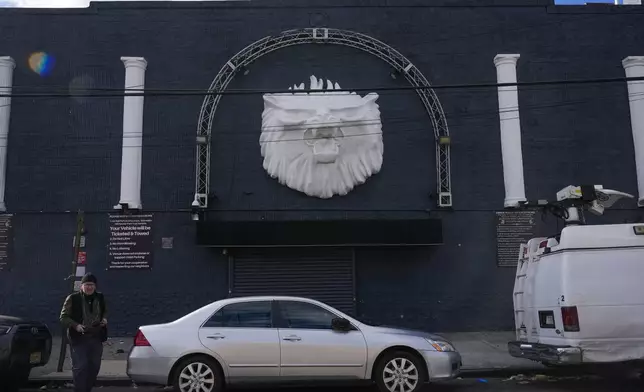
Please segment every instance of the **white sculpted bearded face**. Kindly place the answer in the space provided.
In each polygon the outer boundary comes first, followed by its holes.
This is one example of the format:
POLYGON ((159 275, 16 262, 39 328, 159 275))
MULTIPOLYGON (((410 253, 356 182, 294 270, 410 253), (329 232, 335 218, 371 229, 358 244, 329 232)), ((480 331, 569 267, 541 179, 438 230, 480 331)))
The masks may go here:
MULTIPOLYGON (((345 195, 357 185, 364 183, 370 176, 379 172, 383 162, 383 141, 379 107, 376 101, 379 95, 371 93, 363 97, 353 92, 337 92, 341 86, 328 80, 324 90, 324 80, 311 76, 310 90, 320 90, 320 92, 303 93, 265 94, 260 143, 264 169, 282 184, 313 197, 330 198, 335 195, 345 195)), ((288 89, 296 91, 304 89, 304 83, 288 89)))

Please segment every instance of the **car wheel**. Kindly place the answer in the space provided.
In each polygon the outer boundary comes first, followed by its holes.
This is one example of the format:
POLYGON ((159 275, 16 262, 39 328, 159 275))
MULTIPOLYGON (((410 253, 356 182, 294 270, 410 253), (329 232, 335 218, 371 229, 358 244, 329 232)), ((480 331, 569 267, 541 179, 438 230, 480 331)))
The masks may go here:
POLYGON ((415 356, 406 351, 397 351, 384 356, 378 364, 376 370, 375 380, 379 390, 382 392, 416 392, 420 390, 425 382, 425 373, 423 369, 424 364, 415 356))
POLYGON ((203 356, 187 358, 179 364, 175 373, 173 381, 173 387, 176 392, 219 392, 223 390, 223 374, 219 366, 213 359, 203 356))

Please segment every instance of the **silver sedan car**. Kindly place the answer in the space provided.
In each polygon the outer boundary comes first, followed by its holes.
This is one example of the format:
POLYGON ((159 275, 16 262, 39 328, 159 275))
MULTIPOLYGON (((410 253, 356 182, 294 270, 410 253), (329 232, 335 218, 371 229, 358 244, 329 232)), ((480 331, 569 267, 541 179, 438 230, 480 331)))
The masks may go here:
POLYGON ((382 392, 416 392, 427 382, 453 378, 460 372, 461 357, 452 344, 443 338, 424 332, 372 326, 357 320, 321 302, 297 297, 244 297, 221 300, 207 305, 175 321, 165 324, 142 326, 138 331, 128 358, 127 373, 133 381, 173 386, 177 392, 219 392, 227 385, 252 384, 271 386, 293 382, 310 382, 366 380, 375 382, 382 392))

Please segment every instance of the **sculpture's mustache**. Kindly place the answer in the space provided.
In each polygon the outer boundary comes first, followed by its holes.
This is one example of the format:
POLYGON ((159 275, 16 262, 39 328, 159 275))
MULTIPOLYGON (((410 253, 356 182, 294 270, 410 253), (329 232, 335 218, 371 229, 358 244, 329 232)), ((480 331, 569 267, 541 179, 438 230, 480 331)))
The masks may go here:
POLYGON ((314 143, 313 150, 314 158, 317 163, 323 164, 334 163, 336 160, 340 152, 339 149, 339 143, 333 139, 326 138, 318 140, 314 143))
POLYGON ((343 137, 343 133, 340 127, 322 127, 320 128, 310 128, 306 130, 304 137, 307 144, 312 147, 314 158, 317 163, 323 164, 334 163, 339 155, 340 153, 340 142, 337 140, 343 137))

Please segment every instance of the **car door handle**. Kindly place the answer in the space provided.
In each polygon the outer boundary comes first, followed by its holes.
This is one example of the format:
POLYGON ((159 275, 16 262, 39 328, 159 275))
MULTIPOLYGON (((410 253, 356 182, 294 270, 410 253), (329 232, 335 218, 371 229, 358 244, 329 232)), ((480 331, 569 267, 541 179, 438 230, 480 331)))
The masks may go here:
POLYGON ((283 340, 288 341, 301 341, 301 338, 297 336, 292 335, 290 336, 283 337, 283 340))
POLYGON ((218 334, 215 335, 207 336, 208 339, 213 339, 217 340, 220 339, 224 339, 225 337, 225 336, 218 334))

